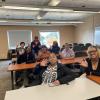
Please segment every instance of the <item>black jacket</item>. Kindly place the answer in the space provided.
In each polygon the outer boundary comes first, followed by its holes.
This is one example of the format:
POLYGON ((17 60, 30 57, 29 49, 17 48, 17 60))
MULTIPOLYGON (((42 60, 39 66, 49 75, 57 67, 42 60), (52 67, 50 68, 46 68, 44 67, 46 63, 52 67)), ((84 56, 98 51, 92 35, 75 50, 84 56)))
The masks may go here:
POLYGON ((37 45, 34 40, 33 42, 32 40, 31 45, 32 52, 34 50, 35 53, 38 54, 38 52, 40 49, 40 47, 41 43, 39 41, 37 45), (33 44, 35 47, 33 49, 33 44))
POLYGON ((92 66, 91 59, 87 58, 86 60, 88 64, 88 67, 86 68, 85 69, 86 74, 89 75, 90 75, 90 73, 94 75, 100 76, 100 57, 99 60, 98 65, 96 70, 93 70, 92 66))
MULTIPOLYGON (((57 63, 57 80, 59 80, 60 84, 66 84, 71 81, 75 79, 77 76, 77 75, 68 68, 65 66, 59 63, 57 63)), ((36 80, 38 80, 37 84, 38 82, 37 86, 38 85, 42 83, 42 75, 45 70, 46 70, 47 66, 45 67, 43 67, 39 65, 37 65, 34 71, 34 73, 37 77, 36 76, 36 80)), ((33 82, 34 84, 34 81, 33 82)))
POLYGON ((30 53, 26 53, 26 63, 33 63, 37 60, 35 60, 35 56, 31 51, 30 53))

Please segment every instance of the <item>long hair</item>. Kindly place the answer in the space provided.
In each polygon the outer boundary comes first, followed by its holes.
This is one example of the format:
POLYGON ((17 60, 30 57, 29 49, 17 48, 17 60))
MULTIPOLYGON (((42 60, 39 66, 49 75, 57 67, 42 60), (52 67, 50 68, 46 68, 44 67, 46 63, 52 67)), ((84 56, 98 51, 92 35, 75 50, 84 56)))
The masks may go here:
POLYGON ((99 52, 100 52, 97 46, 89 46, 87 50, 87 53, 90 58, 90 52, 95 51, 97 51, 99 57, 100 57, 99 52))

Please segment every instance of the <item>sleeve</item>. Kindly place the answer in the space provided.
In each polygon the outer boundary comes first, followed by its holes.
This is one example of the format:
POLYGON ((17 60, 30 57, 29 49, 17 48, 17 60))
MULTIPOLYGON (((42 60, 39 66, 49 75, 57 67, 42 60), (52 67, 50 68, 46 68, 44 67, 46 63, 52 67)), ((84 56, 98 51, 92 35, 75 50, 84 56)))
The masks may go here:
POLYGON ((96 71, 95 71, 91 74, 98 76, 100 76, 100 70, 96 71))
POLYGON ((62 69, 64 75, 59 79, 58 79, 60 82, 60 84, 65 84, 73 80, 78 77, 78 73, 77 75, 76 73, 71 71, 70 69, 65 66, 63 66, 62 69))
POLYGON ((65 58, 66 56, 66 54, 65 49, 61 51, 60 54, 62 58, 65 58))
POLYGON ((41 73, 41 71, 45 70, 47 67, 48 66, 43 67, 45 66, 40 66, 40 64, 36 65, 36 66, 33 73, 37 75, 41 73))
POLYGON ((34 74, 39 74, 41 72, 41 68, 39 63, 38 66, 37 64, 34 70, 34 74))
POLYGON ((27 62, 25 63, 34 63, 36 61, 35 56, 35 55, 31 53, 29 56, 29 59, 25 61, 27 62))
POLYGON ((86 59, 86 60, 88 64, 88 66, 89 67, 85 68, 84 72, 85 70, 86 75, 90 75, 91 69, 90 70, 91 64, 89 58, 86 59))
POLYGON ((71 57, 75 57, 75 54, 73 50, 71 48, 71 57))
POLYGON ((85 71, 86 75, 90 75, 90 71, 89 68, 85 68, 85 71))

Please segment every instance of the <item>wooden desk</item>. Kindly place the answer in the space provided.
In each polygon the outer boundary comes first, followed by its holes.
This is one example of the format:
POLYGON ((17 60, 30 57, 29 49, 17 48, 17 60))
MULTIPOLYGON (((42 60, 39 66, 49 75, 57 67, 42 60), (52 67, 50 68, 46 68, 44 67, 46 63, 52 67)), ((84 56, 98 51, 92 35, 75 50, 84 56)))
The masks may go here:
POLYGON ((14 64, 16 65, 13 64, 9 65, 8 70, 9 71, 17 71, 26 69, 30 69, 35 67, 37 63, 33 63, 29 64, 14 64))
MULTIPOLYGON (((38 63, 26 64, 14 64, 16 65, 12 64, 8 66, 8 71, 11 71, 11 75, 12 85, 12 89, 14 89, 14 82, 13 71, 17 71, 29 69, 35 68, 36 65, 40 63, 41 62, 36 62, 38 63)), ((76 58, 65 58, 60 60, 61 63, 64 64, 71 64, 75 63, 80 60, 86 57, 78 57, 76 58)))
POLYGON ((77 62, 82 60, 84 58, 88 58, 86 57, 78 57, 74 58, 64 58, 59 61, 63 64, 72 64, 77 63, 77 62))
POLYGON ((88 77, 87 75, 87 78, 99 84, 100 86, 100 76, 89 75, 88 77))
POLYGON ((99 85, 92 81, 84 77, 80 78, 78 78, 73 81, 68 84, 70 85, 63 85, 52 87, 47 86, 49 85, 40 85, 26 88, 20 89, 9 91, 6 92, 5 99, 3 100, 87 100, 87 99, 95 97, 100 96, 100 85, 99 85))
POLYGON ((29 69, 35 68, 36 64, 39 64, 37 63, 32 63, 30 64, 14 64, 16 65, 13 64, 9 65, 8 70, 9 71, 11 72, 11 79, 12 85, 12 89, 14 89, 14 79, 13 72, 16 71, 24 70, 29 69))

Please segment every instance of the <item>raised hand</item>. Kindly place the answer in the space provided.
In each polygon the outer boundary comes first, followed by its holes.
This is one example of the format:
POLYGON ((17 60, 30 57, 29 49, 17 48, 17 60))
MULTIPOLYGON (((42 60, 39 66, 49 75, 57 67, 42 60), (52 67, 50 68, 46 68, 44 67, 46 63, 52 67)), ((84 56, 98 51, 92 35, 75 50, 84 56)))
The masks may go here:
POLYGON ((80 63, 81 66, 84 67, 88 67, 88 64, 86 60, 84 59, 82 59, 82 61, 80 63))
POLYGON ((42 66, 47 66, 48 60, 47 59, 43 59, 40 64, 42 66))

